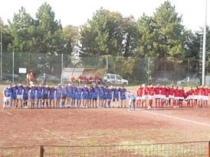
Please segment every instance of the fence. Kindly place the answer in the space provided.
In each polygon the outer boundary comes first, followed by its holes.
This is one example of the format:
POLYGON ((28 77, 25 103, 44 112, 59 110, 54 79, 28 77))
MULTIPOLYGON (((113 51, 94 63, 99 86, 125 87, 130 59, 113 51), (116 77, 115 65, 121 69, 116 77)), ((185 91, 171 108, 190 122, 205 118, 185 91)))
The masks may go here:
POLYGON ((191 142, 169 143, 150 144, 128 145, 119 145, 97 146, 51 146, 53 145, 39 146, 11 147, 0 148, 0 157, 70 157, 68 156, 75 157, 111 157, 109 156, 121 157, 165 157, 210 157, 210 141, 201 141, 197 142, 191 142))
MULTIPOLYGON (((153 82, 158 78, 167 78, 175 82, 188 76, 194 75, 198 75, 201 71, 201 67, 199 59, 189 58, 185 59, 171 58, 169 57, 164 59, 162 58, 141 58, 135 57, 125 58, 121 56, 104 56, 84 57, 72 56, 65 54, 54 54, 50 53, 46 54, 40 53, 20 53, 16 52, 11 53, 3 53, 2 59, 2 63, 0 67, 0 75, 2 80, 11 81, 9 82, 25 81, 26 75, 23 71, 20 73, 20 69, 24 69, 27 71, 25 72, 34 71, 37 77, 46 73, 55 76, 59 79, 61 79, 61 75, 62 69, 66 67, 71 68, 106 68, 107 72, 121 75, 124 79, 128 79, 132 83, 149 83, 153 82)), ((209 69, 207 64, 206 72, 210 71, 209 69)))

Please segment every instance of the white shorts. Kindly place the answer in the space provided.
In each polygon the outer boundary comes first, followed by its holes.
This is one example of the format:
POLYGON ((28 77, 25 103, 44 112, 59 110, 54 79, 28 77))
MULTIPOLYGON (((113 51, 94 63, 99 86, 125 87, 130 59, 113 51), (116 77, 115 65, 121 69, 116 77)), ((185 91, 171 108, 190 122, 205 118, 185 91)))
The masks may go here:
POLYGON ((11 97, 10 96, 8 97, 5 96, 3 99, 3 102, 6 102, 11 100, 11 97))
POLYGON ((154 98, 154 96, 152 95, 148 95, 148 99, 151 100, 155 99, 154 98))
POLYGON ((17 95, 17 99, 23 99, 23 95, 17 95))

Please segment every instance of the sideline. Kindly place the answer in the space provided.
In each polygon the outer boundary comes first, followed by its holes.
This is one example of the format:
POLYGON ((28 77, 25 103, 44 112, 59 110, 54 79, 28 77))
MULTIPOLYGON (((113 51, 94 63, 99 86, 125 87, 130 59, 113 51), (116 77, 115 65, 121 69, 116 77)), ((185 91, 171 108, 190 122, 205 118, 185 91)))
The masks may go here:
POLYGON ((49 130, 44 128, 41 128, 42 130, 50 134, 51 135, 55 136, 66 141, 70 142, 73 141, 69 139, 59 135, 53 133, 49 130))
POLYGON ((149 111, 142 111, 144 112, 155 115, 160 115, 158 116, 166 117, 172 119, 179 120, 191 123, 200 125, 210 127, 210 124, 208 124, 204 123, 191 120, 186 119, 173 116, 166 115, 164 114, 156 113, 149 111))
POLYGON ((11 113, 7 111, 6 111, 3 109, 2 108, 1 112, 5 113, 11 116, 15 115, 11 113))

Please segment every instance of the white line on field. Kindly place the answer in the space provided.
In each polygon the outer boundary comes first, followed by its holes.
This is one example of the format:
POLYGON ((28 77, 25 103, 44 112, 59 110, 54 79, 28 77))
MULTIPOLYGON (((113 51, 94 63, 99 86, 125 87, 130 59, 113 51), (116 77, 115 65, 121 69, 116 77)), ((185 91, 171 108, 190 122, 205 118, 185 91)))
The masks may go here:
POLYGON ((1 111, 2 112, 12 116, 13 114, 9 112, 4 110, 3 108, 1 111))
POLYGON ((50 134, 57 137, 66 141, 70 142, 73 141, 69 139, 59 135, 55 134, 53 134, 50 130, 43 128, 41 128, 41 129, 50 134))
POLYGON ((169 118, 183 121, 192 123, 205 126, 210 127, 210 125, 208 124, 195 121, 182 118, 171 116, 163 114, 151 112, 149 111, 142 111, 144 112, 156 115, 159 115, 160 116, 169 118))

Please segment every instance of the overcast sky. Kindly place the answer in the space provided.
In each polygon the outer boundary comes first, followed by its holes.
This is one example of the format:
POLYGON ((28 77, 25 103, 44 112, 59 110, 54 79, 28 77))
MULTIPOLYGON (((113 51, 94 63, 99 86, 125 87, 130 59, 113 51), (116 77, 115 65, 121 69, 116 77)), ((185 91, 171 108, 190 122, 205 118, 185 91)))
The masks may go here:
MULTIPOLYGON (((22 5, 31 16, 35 17, 35 14, 40 6, 45 2, 49 3, 54 12, 57 20, 61 20, 63 27, 69 24, 78 26, 83 24, 87 22, 87 19, 91 19, 94 12, 102 7, 111 11, 117 11, 121 13, 124 17, 126 16, 133 15, 137 20, 144 13, 149 16, 153 15, 156 10, 165 0, 3 0, 0 4, 0 16, 6 24, 8 19, 12 20, 14 13, 17 13, 22 5)), ((182 23, 185 27, 194 31, 200 30, 200 27, 204 27, 205 17, 205 8, 206 0, 169 0, 173 6, 174 4, 177 12, 182 16, 183 23, 182 23)), ((210 22, 210 1, 207 6, 207 21, 208 26, 210 22)))

